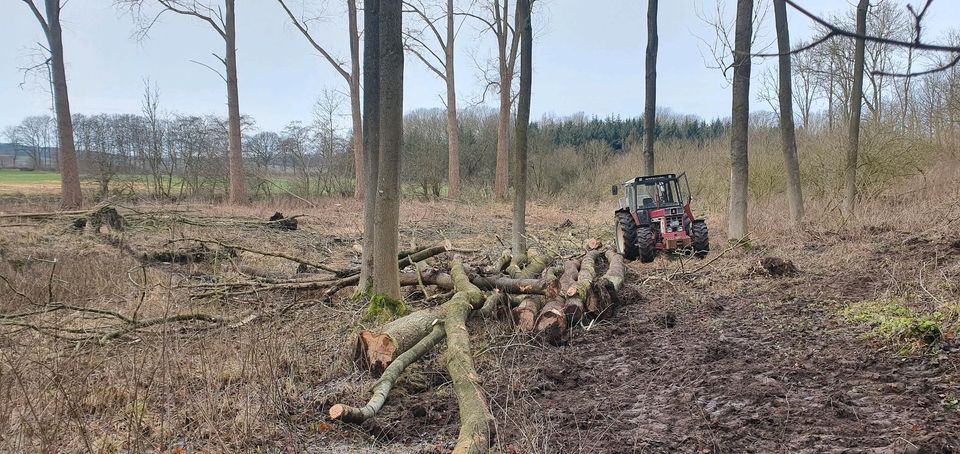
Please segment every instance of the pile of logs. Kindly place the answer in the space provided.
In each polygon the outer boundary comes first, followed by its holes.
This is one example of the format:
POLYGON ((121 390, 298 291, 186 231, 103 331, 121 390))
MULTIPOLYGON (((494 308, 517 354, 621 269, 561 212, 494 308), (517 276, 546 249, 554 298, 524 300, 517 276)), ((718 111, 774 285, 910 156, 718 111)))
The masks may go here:
POLYGON ((364 330, 357 335, 354 354, 356 363, 380 379, 371 388, 372 396, 366 406, 358 408, 343 404, 333 405, 328 412, 331 419, 354 423, 360 423, 376 415, 384 404, 391 389, 406 367, 415 362, 445 339, 447 346, 443 359, 452 380, 460 411, 460 432, 454 452, 485 452, 489 449, 491 416, 473 362, 466 323, 471 314, 489 316, 498 312, 500 308, 508 309, 517 330, 537 336, 554 345, 567 343, 573 327, 587 320, 601 319, 612 314, 619 302, 617 295, 624 278, 623 257, 612 251, 601 252, 599 242, 591 241, 582 256, 563 261, 562 266, 554 266, 555 255, 528 250, 526 263, 512 260, 506 252, 497 265, 481 270, 471 270, 458 258, 452 262, 449 273, 427 270, 402 274, 401 284, 428 286, 455 290, 454 297, 441 305, 416 311, 386 324, 376 330, 364 330), (597 271, 606 263, 606 272, 599 277, 597 271))

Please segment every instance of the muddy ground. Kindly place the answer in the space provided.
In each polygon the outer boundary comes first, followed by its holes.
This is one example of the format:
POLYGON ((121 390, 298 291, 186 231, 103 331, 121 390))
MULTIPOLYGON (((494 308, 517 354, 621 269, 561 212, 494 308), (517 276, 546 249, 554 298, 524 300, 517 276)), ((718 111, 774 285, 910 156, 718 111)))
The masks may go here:
MULTIPOLYGON (((497 422, 496 449, 502 452, 859 452, 900 453, 957 452, 960 447, 960 414, 953 399, 960 393, 960 343, 950 338, 930 349, 908 350, 865 336, 869 327, 845 323, 837 313, 849 303, 879 299, 916 283, 920 269, 956 279, 960 276, 960 248, 952 238, 931 232, 919 235, 874 225, 850 232, 806 231, 789 245, 754 244, 752 250, 732 250, 697 272, 679 276, 679 261, 662 259, 653 264, 631 263, 621 311, 612 319, 576 330, 569 345, 558 348, 476 322, 480 367, 497 422), (771 252, 793 259, 800 272, 776 278, 762 271, 756 262, 771 252)), ((360 429, 388 451, 446 452, 457 435, 456 403, 442 368, 434 362, 408 375, 415 384, 403 388, 378 417, 360 429)), ((695 261, 681 264, 687 270, 704 265, 695 261)))
MULTIPOLYGON (((554 347, 512 330, 509 322, 477 319, 470 322, 474 354, 496 423, 495 453, 635 452, 957 452, 960 448, 960 343, 946 335, 934 345, 916 349, 865 336, 871 327, 842 320, 838 312, 852 303, 894 298, 959 301, 960 241, 949 227, 911 233, 883 223, 827 229, 777 229, 758 232, 749 247, 724 250, 722 220, 708 218, 714 229, 713 253, 706 261, 659 258, 652 264, 630 263, 619 312, 608 320, 575 329, 568 346, 554 347), (770 255, 792 260, 800 271, 776 278, 761 270, 757 261, 770 255)), ((326 420, 327 410, 335 403, 362 405, 373 379, 350 363, 351 335, 359 329, 364 305, 346 292, 285 317, 264 320, 234 329, 188 325, 132 335, 107 345, 76 347, 20 330, 4 332, 4 372, 18 372, 28 381, 22 386, 5 375, 10 391, 0 397, 0 449, 113 452, 157 450, 163 452, 449 452, 457 436, 458 406, 441 360, 442 348, 408 370, 377 417, 359 427, 326 420)), ((131 311, 142 296, 136 280, 137 260, 100 235, 74 232, 59 220, 35 228, 7 231, 1 239, 5 273, 33 293, 46 296, 49 264, 31 262, 31 257, 59 258, 61 264, 53 286, 56 296, 131 311)), ((348 201, 332 201, 314 209, 302 208, 301 230, 289 232, 216 223, 208 227, 146 223, 122 234, 122 243, 138 251, 160 250, 168 238, 199 236, 284 251, 342 266, 355 265, 360 211, 348 201)), ((260 269, 286 276, 296 272, 295 264, 243 253, 220 263, 153 263, 143 268, 155 286, 146 297, 143 310, 177 312, 198 310, 227 315, 242 314, 253 305, 269 306, 318 297, 320 292, 265 293, 254 298, 196 301, 179 285, 237 276, 235 269, 260 269)), ((449 239, 458 246, 498 254, 509 227, 508 207, 407 203, 403 207, 401 239, 422 243, 449 239)), ((533 237, 565 238, 569 246, 586 237, 610 235, 603 206, 592 211, 533 205, 528 219, 533 237)), ((276 207, 264 206, 203 214, 266 219, 276 207)), ((409 298, 415 308, 438 303, 409 298)))

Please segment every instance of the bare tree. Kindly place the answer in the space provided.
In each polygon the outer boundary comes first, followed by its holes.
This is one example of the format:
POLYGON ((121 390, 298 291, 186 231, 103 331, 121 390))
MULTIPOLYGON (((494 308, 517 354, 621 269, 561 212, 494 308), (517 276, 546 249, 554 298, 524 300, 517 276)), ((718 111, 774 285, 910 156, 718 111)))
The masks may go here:
POLYGON ((397 264, 399 233, 399 206, 403 119, 403 77, 404 55, 401 0, 381 0, 379 13, 380 107, 380 149, 376 207, 377 217, 374 238, 373 292, 396 300, 400 300, 399 272, 397 264))
POLYGON ((459 125, 457 115, 455 76, 455 41, 457 33, 453 0, 446 0, 444 12, 435 16, 421 0, 403 2, 407 9, 419 18, 423 28, 419 30, 410 30, 405 33, 406 48, 418 58, 430 70, 446 83, 446 94, 448 157, 448 197, 458 198, 460 194, 459 125), (445 30, 442 34, 437 25, 443 19, 445 23, 445 30), (427 43, 435 39, 437 50, 427 43), (430 34, 430 38, 423 36, 430 34))
POLYGON ((747 214, 748 180, 748 147, 749 99, 751 64, 751 44, 753 36, 753 0, 738 0, 737 8, 733 54, 733 64, 731 135, 731 166, 728 238, 732 240, 738 240, 747 236, 748 232, 747 214))
POLYGON ((16 136, 17 142, 25 147, 31 162, 31 168, 35 170, 43 168, 44 163, 43 160, 44 152, 50 149, 53 144, 52 130, 54 126, 54 120, 50 117, 46 115, 40 116, 31 116, 24 118, 16 129, 16 136))
POLYGON ((647 12, 647 40, 645 66, 645 97, 644 120, 644 142, 643 146, 644 162, 644 173, 652 176, 655 172, 654 148, 656 120, 656 101, 657 65, 658 40, 657 21, 658 0, 649 0, 647 12))
POLYGON ((509 124, 513 99, 513 86, 520 35, 518 30, 520 17, 515 12, 511 17, 509 0, 494 0, 484 3, 485 15, 474 14, 466 12, 462 14, 480 21, 490 30, 497 41, 496 78, 487 83, 487 87, 495 87, 499 96, 499 112, 498 116, 494 187, 495 195, 498 199, 506 199, 509 185, 509 124))
POLYGON ((225 75, 205 64, 200 64, 216 72, 225 82, 227 89, 228 119, 228 138, 229 202, 234 204, 243 203, 246 197, 242 151, 241 116, 239 106, 236 41, 235 0, 218 0, 116 0, 119 5, 126 6, 138 20, 138 33, 141 38, 146 36, 163 13, 170 12, 199 20, 210 26, 224 41, 225 47, 224 56, 214 55, 225 67, 225 75), (143 5, 147 3, 156 4, 161 8, 156 14, 146 14, 143 5))
MULTIPOLYGON (((848 138, 846 154, 846 162, 844 168, 844 214, 848 217, 855 217, 855 202, 857 194, 856 177, 858 161, 860 126, 862 102, 864 67, 865 40, 861 38, 856 38, 854 59, 853 86, 850 102, 850 117, 848 138)), ((869 4, 869 0, 860 0, 857 8, 856 33, 861 36, 866 35, 866 20, 869 4)))
POLYGON ((62 206, 66 208, 75 208, 82 205, 82 195, 80 186, 79 171, 74 140, 74 136, 65 71, 60 14, 67 1, 55 0, 45 0, 45 15, 37 6, 34 0, 23 0, 38 21, 47 40, 51 68, 50 73, 57 125, 58 149, 58 159, 61 176, 62 206))
POLYGON ((518 0, 518 6, 517 15, 522 22, 520 53, 520 82, 516 124, 514 180, 515 187, 512 248, 515 257, 520 257, 526 255, 526 241, 525 218, 527 183, 527 157, 528 129, 530 113, 532 78, 532 23, 531 14, 532 0, 518 0))
POLYGON ((787 175, 787 184, 788 200, 792 219, 795 224, 799 224, 804 216, 804 210, 800 178, 800 172, 795 131, 793 108, 793 80, 791 68, 790 41, 786 10, 786 6, 783 0, 774 0, 774 8, 775 24, 777 35, 779 56, 779 119, 782 147, 787 175))
POLYGON ((363 156, 363 168, 366 185, 364 196, 364 222, 362 240, 361 272, 357 290, 358 294, 372 290, 374 280, 375 234, 377 227, 378 212, 376 206, 378 195, 379 166, 380 88, 380 49, 379 22, 380 0, 366 0, 364 11, 363 65, 363 139, 365 152, 363 156))
POLYGON ((364 189, 363 154, 364 154, 363 125, 361 111, 360 69, 360 52, 359 47, 360 37, 358 29, 358 17, 356 0, 347 0, 350 54, 350 64, 339 60, 326 50, 319 42, 315 40, 309 28, 310 18, 296 16, 283 0, 277 0, 292 22, 303 35, 313 48, 318 51, 340 76, 344 78, 349 88, 354 146, 354 167, 356 183, 354 195, 358 199, 363 197, 364 189))

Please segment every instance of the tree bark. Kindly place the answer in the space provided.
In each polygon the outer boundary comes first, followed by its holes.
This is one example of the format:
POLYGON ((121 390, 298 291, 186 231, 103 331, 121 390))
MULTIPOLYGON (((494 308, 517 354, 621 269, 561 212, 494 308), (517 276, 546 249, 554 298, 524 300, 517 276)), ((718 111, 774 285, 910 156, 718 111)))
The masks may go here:
POLYGON ((501 73, 500 78, 499 108, 497 128, 497 144, 495 168, 495 195, 497 199, 506 200, 508 193, 508 185, 509 149, 508 140, 509 124, 511 109, 510 88, 512 84, 512 74, 501 73))
MULTIPOLYGON (((490 442, 490 424, 493 419, 486 402, 486 396, 479 384, 479 380, 471 352, 469 334, 466 327, 466 321, 470 313, 481 308, 485 300, 482 291, 471 283, 460 261, 455 259, 451 267, 451 277, 457 292, 452 299, 438 307, 415 312, 385 325, 380 336, 373 336, 368 332, 363 332, 358 340, 356 355, 362 359, 373 356, 377 359, 376 367, 384 372, 380 381, 374 388, 374 398, 362 410, 338 404, 331 408, 330 416, 335 419, 344 419, 350 421, 361 421, 375 414, 382 404, 392 384, 406 365, 422 355, 424 351, 437 342, 436 326, 441 322, 448 342, 444 358, 459 405, 460 419, 460 432, 453 453, 483 453, 488 451, 490 442)), ((389 5, 383 5, 382 13, 389 9, 389 5)))
MULTIPOLYGON (((865 43, 863 39, 855 39, 853 85, 850 100, 850 118, 844 172, 844 185, 845 183, 843 210, 844 215, 849 218, 855 217, 855 207, 857 194, 856 179, 858 160, 864 69, 864 63, 865 43)), ((869 0, 860 0, 857 8, 856 33, 860 36, 866 35, 866 18, 869 5, 869 0)))
POLYGON ((777 34, 779 58, 779 87, 780 127, 782 147, 787 174, 788 201, 792 220, 795 224, 799 224, 804 216, 804 210, 800 177, 800 172, 793 111, 793 104, 792 75, 789 31, 787 19, 786 4, 783 0, 774 0, 775 23, 777 34))
POLYGON ((460 197, 460 171, 459 148, 459 127, 457 113, 454 58, 455 50, 455 32, 453 0, 447 0, 446 25, 445 68, 446 75, 445 80, 446 84, 448 156, 448 197, 455 199, 460 197))
POLYGON ((354 198, 359 199, 364 199, 364 150, 363 125, 361 110, 361 96, 360 37, 358 29, 358 24, 356 0, 347 0, 350 39, 351 69, 349 83, 354 150, 355 186, 354 198))
POLYGON ((622 256, 612 251, 608 251, 604 254, 608 263, 608 268, 604 275, 593 281, 586 302, 586 310, 588 315, 595 319, 602 319, 614 313, 620 302, 618 295, 619 290, 624 280, 625 274, 624 260, 622 256))
POLYGON ((374 242, 377 215, 376 206, 378 189, 379 167, 380 75, 379 0, 369 0, 364 7, 364 15, 363 114, 362 118, 364 147, 363 164, 365 186, 364 197, 364 219, 360 281, 357 288, 358 293, 370 290, 373 284, 374 242))
POLYGON ((373 287, 376 294, 400 300, 399 273, 395 263, 398 252, 399 202, 403 117, 403 77, 404 55, 402 33, 401 0, 381 0, 379 15, 380 69, 380 145, 378 180, 375 205, 377 216, 374 231, 373 287))
POLYGON ((224 60, 227 80, 228 116, 228 135, 229 149, 228 153, 229 181, 229 203, 234 204, 240 204, 246 202, 243 162, 241 144, 241 123, 239 103, 236 49, 235 0, 225 0, 224 30, 225 48, 225 56, 224 60))
MULTIPOLYGON (((52 72, 53 95, 57 121, 58 137, 59 168, 61 173, 62 207, 67 208, 79 208, 82 204, 82 197, 74 138, 72 119, 70 108, 67 83, 65 73, 64 54, 60 16, 61 5, 59 0, 45 0, 46 22, 39 15, 39 10, 33 10, 44 29, 50 49, 52 72)), ((36 7, 30 2, 31 9, 36 7)))
POLYGON ((658 0, 649 0, 647 12, 647 39, 645 69, 645 97, 644 120, 644 141, 643 145, 644 163, 644 174, 649 175, 655 174, 655 163, 654 150, 656 119, 656 96, 658 39, 657 22, 658 0))
POLYGON ((512 249, 514 256, 518 257, 525 253, 526 249, 525 217, 527 184, 527 134, 530 112, 532 80, 532 37, 531 0, 518 0, 518 17, 522 18, 523 28, 521 33, 520 66, 520 83, 517 116, 515 132, 515 167, 514 172, 515 194, 514 201, 512 249))
POLYGON ((514 321, 518 331, 528 333, 534 330, 537 317, 543 305, 543 297, 531 296, 523 299, 519 305, 512 310, 514 321))
POLYGON ((509 131, 512 100, 512 85, 515 72, 520 33, 519 1, 516 6, 517 10, 513 16, 515 23, 512 27, 509 20, 509 0, 504 0, 501 8, 500 0, 493 0, 492 11, 494 18, 491 28, 497 39, 498 58, 499 94, 499 104, 495 177, 495 196, 502 201, 508 197, 509 179, 509 131))
POLYGON ((731 152, 730 198, 728 220, 728 239, 738 240, 748 235, 747 215, 748 211, 748 146, 749 100, 751 65, 750 57, 752 34, 753 0, 738 0, 733 58, 734 72, 732 87, 731 152))

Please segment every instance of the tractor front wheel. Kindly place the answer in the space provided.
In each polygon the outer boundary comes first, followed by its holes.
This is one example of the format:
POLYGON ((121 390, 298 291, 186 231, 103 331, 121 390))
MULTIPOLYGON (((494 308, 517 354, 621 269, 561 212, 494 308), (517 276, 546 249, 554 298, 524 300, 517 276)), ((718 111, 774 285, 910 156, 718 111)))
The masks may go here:
POLYGON ((695 220, 692 227, 693 247, 694 255, 699 258, 704 258, 708 254, 710 249, 708 228, 704 220, 695 220))
POLYGON ((637 227, 631 214, 627 212, 618 212, 616 215, 616 222, 615 226, 616 236, 616 249, 623 257, 629 260, 634 260, 638 257, 637 236, 637 227))
POLYGON ((636 242, 639 254, 640 260, 643 263, 650 263, 655 259, 657 252, 656 245, 656 241, 653 229, 649 226, 642 226, 637 229, 636 242))

